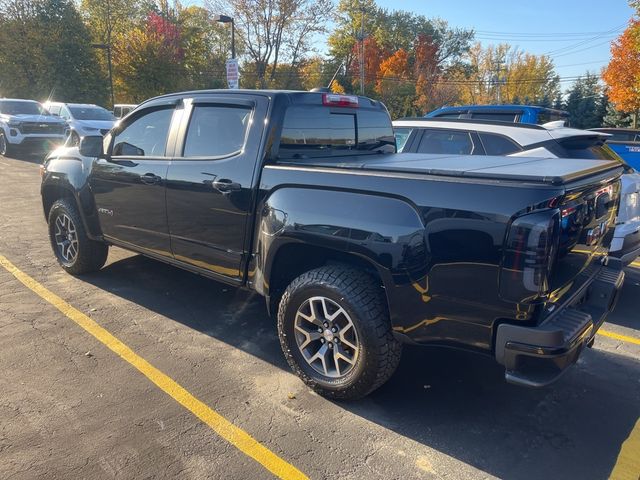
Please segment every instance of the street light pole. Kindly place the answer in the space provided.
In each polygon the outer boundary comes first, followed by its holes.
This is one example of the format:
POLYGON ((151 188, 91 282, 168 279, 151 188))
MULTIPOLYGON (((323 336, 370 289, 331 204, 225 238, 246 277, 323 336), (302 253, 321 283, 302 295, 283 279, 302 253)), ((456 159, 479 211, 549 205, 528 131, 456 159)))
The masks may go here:
POLYGON ((236 58, 235 45, 235 25, 233 17, 231 20, 231 48, 232 58, 234 59, 236 58))
POLYGON ((232 59, 236 59, 235 46, 235 24, 233 18, 226 15, 218 15, 214 20, 221 23, 231 23, 231 55, 232 59))

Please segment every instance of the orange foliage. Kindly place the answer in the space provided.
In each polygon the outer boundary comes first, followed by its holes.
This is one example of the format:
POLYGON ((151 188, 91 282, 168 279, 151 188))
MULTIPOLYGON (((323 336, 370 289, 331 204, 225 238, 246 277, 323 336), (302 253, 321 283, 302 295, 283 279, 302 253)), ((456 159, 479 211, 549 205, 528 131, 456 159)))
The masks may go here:
POLYGON ((635 112, 640 110, 640 43, 638 38, 640 34, 640 20, 632 20, 627 28, 620 37, 613 42, 611 49, 612 58, 608 66, 604 69, 602 77, 609 87, 608 95, 610 100, 615 104, 616 109, 626 112, 635 112))
POLYGON ((376 90, 380 93, 379 89, 381 84, 385 79, 400 80, 407 79, 409 72, 408 53, 403 49, 399 49, 398 51, 381 62, 379 70, 379 78, 377 83, 376 90))
MULTIPOLYGON (((379 46, 374 37, 367 37, 364 41, 364 60, 365 82, 367 84, 371 84, 375 82, 381 63, 385 55, 384 51, 379 46)), ((359 81, 360 69, 359 54, 360 45, 358 41, 353 48, 353 62, 351 66, 351 70, 353 77, 353 84, 357 85, 359 81)))

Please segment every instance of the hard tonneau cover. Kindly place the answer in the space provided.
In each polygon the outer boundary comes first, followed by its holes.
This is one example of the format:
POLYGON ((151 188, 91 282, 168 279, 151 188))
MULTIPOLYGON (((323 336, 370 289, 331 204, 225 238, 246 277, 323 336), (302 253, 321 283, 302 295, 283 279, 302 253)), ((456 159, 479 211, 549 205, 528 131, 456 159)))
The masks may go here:
POLYGON ((373 155, 327 159, 318 158, 289 162, 290 163, 318 166, 361 169, 394 172, 412 173, 454 177, 477 178, 497 180, 522 181, 555 185, 560 185, 621 168, 619 162, 604 160, 541 158, 520 158, 493 156, 437 155, 420 154, 399 154, 395 155, 373 155))

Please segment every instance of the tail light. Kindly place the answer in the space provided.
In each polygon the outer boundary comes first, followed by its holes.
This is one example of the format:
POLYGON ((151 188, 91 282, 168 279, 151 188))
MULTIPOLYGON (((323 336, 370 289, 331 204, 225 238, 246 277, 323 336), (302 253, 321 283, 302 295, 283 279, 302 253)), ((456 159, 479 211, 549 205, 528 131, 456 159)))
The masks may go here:
POLYGON ((506 240, 500 274, 500 295, 505 300, 520 303, 531 303, 545 295, 549 291, 550 276, 557 252, 558 246, 560 218, 560 211, 556 209, 524 215, 512 221, 506 240))
POLYGON ((359 107, 359 102, 358 97, 354 95, 347 95, 328 93, 323 93, 322 98, 323 105, 327 106, 348 107, 359 107))

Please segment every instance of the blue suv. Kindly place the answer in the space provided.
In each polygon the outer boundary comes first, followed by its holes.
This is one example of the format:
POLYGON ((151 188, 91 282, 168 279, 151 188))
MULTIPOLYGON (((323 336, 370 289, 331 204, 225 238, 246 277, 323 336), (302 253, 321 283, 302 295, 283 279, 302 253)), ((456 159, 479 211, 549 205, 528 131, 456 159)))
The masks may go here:
POLYGON ((427 114, 425 117, 430 118, 466 119, 479 120, 489 120, 516 123, 539 124, 543 124, 554 121, 564 121, 566 126, 568 126, 569 115, 566 111, 537 106, 525 105, 465 105, 467 106, 449 107, 442 107, 427 114))

